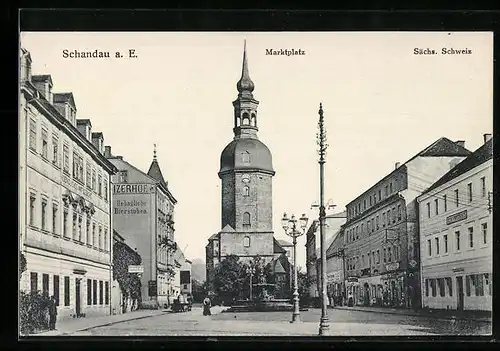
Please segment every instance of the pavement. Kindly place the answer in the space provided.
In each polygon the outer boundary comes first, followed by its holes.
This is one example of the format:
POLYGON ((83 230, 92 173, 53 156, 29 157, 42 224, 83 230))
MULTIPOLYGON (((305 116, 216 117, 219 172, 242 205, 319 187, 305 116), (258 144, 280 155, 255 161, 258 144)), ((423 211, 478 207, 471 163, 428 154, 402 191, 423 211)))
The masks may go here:
MULTIPOLYGON (((162 310, 150 311, 138 311, 122 315, 93 318, 87 318, 94 321, 93 326, 89 323, 77 326, 61 325, 58 330, 36 335, 107 336, 216 336, 317 336, 321 309, 311 309, 300 313, 300 323, 290 323, 291 312, 247 312, 235 313, 231 312, 221 313, 225 308, 218 306, 212 307, 212 316, 203 316, 201 307, 193 306, 192 311, 177 313, 162 310)), ((455 320, 449 319, 445 321, 419 316, 407 316, 402 314, 388 313, 373 313, 373 311, 362 311, 350 309, 339 308, 328 310, 330 329, 328 335, 333 336, 421 336, 452 335, 491 335, 491 323, 468 320, 455 320)))
POLYGON ((355 306, 351 307, 343 306, 335 306, 333 309, 369 312, 391 314, 395 314, 409 316, 429 318, 434 318, 442 320, 467 320, 485 322, 491 323, 492 319, 491 312, 481 311, 461 311, 461 312, 454 310, 431 310, 427 309, 413 310, 398 308, 377 307, 355 306))

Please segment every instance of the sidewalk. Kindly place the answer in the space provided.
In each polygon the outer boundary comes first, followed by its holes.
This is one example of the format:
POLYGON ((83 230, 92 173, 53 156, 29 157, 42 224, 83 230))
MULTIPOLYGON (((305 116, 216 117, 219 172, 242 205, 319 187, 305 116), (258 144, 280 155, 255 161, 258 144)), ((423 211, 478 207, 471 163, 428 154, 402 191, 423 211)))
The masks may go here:
POLYGON ((56 325, 57 330, 41 332, 30 336, 55 336, 68 334, 87 330, 92 328, 106 326, 122 322, 161 315, 170 312, 161 308, 160 310, 137 310, 123 314, 94 317, 79 318, 63 320, 56 325))
POLYGON ((451 320, 455 319, 462 320, 470 320, 474 321, 487 322, 491 323, 492 319, 491 312, 481 311, 465 311, 459 312, 455 310, 421 310, 413 311, 415 310, 397 308, 381 307, 374 307, 356 306, 352 307, 340 306, 336 306, 332 308, 334 309, 370 312, 392 314, 421 317, 442 319, 451 320))

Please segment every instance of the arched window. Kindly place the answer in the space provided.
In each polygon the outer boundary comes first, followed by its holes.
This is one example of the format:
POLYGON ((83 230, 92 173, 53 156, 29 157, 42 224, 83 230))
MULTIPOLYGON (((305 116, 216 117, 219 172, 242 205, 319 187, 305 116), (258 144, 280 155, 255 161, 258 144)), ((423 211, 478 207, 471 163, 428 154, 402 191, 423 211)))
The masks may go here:
POLYGON ((249 125, 250 123, 249 114, 245 112, 244 114, 243 112, 242 119, 242 125, 249 125))
POLYGON ((250 226, 250 214, 248 212, 244 212, 246 213, 243 213, 243 226, 250 226))
POLYGON ((243 191, 243 196, 249 196, 249 188, 248 186, 244 186, 243 191))
POLYGON ((250 237, 246 236, 244 238, 244 247, 250 247, 250 237))
POLYGON ((256 126, 256 115, 257 114, 253 113, 251 115, 251 124, 252 126, 256 126))

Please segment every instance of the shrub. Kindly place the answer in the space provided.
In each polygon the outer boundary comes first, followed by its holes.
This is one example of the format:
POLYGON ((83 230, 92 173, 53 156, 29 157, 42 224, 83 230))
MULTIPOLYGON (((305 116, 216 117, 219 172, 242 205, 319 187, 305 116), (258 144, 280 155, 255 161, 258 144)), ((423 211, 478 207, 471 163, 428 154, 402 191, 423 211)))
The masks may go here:
POLYGON ((19 314, 20 322, 20 330, 22 334, 31 334, 39 331, 48 329, 49 320, 48 316, 50 300, 49 297, 38 292, 32 292, 28 293, 20 291, 20 296, 19 314))

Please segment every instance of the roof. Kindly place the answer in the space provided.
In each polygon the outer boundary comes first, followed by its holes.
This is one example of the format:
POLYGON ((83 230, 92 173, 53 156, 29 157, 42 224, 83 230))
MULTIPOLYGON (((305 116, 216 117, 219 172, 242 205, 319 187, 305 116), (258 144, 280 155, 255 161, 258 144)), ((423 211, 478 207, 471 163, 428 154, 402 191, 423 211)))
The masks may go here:
POLYGON ((208 240, 211 241, 209 240, 214 240, 218 238, 218 233, 213 234, 212 236, 210 236, 208 240))
POLYGON ((446 183, 455 178, 480 165, 489 160, 493 158, 493 139, 490 139, 470 155, 459 163, 453 168, 445 174, 427 189, 424 194, 446 183))
POLYGON ((445 137, 441 137, 430 145, 425 148, 405 162, 397 168, 381 179, 374 184, 368 189, 363 192, 358 196, 347 204, 346 207, 350 205, 361 197, 374 188, 381 182, 388 178, 395 173, 400 171, 400 169, 411 161, 418 157, 466 157, 470 155, 471 151, 445 137))
POLYGON ((281 263, 280 260, 276 260, 274 268, 274 273, 286 273, 286 272, 281 263))
POLYGON ((282 248, 278 241, 273 237, 274 246, 273 249, 273 253, 282 253, 286 252, 286 250, 282 248))
POLYGON ((259 170, 274 174, 274 171, 272 163, 272 156, 270 151, 266 145, 259 140, 254 138, 238 138, 231 141, 224 149, 221 154, 220 161, 220 172, 226 172, 236 170, 259 170))
POLYGON ((31 76, 31 80, 36 83, 39 82, 49 82, 51 86, 53 86, 53 82, 51 76, 52 75, 45 74, 43 75, 33 75, 31 76))
POLYGON ((76 120, 77 124, 78 125, 83 124, 87 124, 91 126, 92 126, 91 121, 90 119, 78 119, 76 120))
POLYGON ((278 242, 280 245, 280 246, 284 247, 282 246, 293 246, 293 244, 285 240, 281 239, 279 239, 278 242))
POLYGON ((91 134, 92 138, 103 138, 103 133, 101 132, 92 132, 91 134))
POLYGON ((347 212, 345 209, 343 212, 335 213, 325 216, 325 218, 347 218, 347 212))
POLYGON ((53 96, 53 102, 56 103, 69 103, 72 107, 76 109, 76 105, 74 99, 73 93, 69 92, 70 93, 54 93, 53 96))
MULTIPOLYGON (((230 233, 235 232, 235 230, 231 225, 227 224, 226 224, 222 230, 221 231, 221 232, 225 232, 230 233)), ((216 233, 215 235, 217 235, 216 233)))
POLYGON ((165 181, 160 168, 159 163, 158 163, 156 158, 154 158, 147 173, 149 175, 161 183, 165 186, 167 186, 167 182, 165 181))

